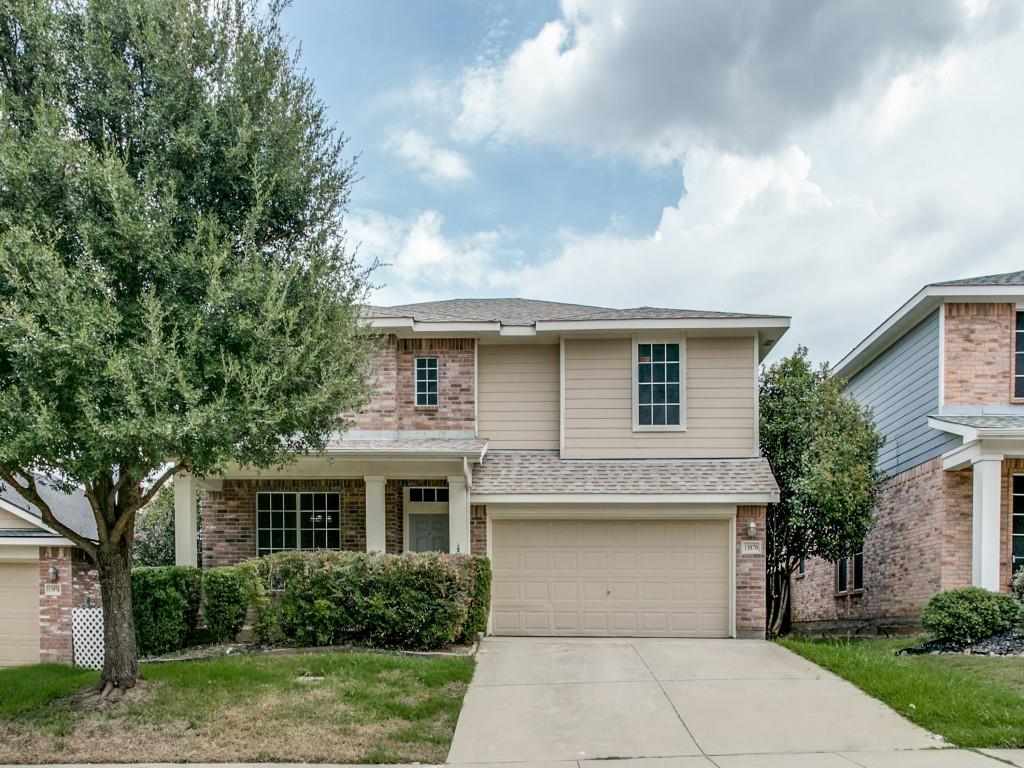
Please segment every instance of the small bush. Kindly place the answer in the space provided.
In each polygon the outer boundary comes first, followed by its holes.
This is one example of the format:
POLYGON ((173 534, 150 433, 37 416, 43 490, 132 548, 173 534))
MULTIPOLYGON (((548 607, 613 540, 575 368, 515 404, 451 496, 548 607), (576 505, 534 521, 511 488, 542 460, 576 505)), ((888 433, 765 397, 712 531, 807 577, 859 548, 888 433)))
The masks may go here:
MULTIPOLYGON (((248 575, 250 600, 257 610, 253 633, 259 642, 286 642, 303 645, 361 644, 378 647, 423 650, 447 646, 475 631, 482 621, 475 600, 490 589, 489 567, 476 564, 477 557, 434 553, 394 555, 318 551, 314 552, 284 552, 248 561, 240 566, 248 575)), ((482 620, 486 625, 486 608, 482 620)))
POLYGON ((466 567, 471 571, 472 584, 470 594, 470 603, 466 620, 459 641, 464 642, 472 642, 478 633, 486 632, 491 600, 491 592, 492 574, 490 561, 485 557, 470 557, 465 560, 466 567))
POLYGON ((998 593, 975 587, 964 587, 940 593, 931 598, 923 612, 921 620, 923 625, 936 639, 949 641, 963 645, 974 643, 1015 626, 1021 618, 1021 608, 1009 594, 998 593))
POLYGON ((132 572, 132 598, 135 629, 138 651, 141 656, 154 656, 185 648, 191 643, 195 635, 200 604, 202 579, 198 568, 190 566, 161 566, 157 567, 137 567, 132 572))
POLYGON ((202 611, 209 641, 214 643, 229 642, 234 639, 243 626, 249 603, 246 572, 236 567, 228 566, 204 571, 202 577, 202 611))

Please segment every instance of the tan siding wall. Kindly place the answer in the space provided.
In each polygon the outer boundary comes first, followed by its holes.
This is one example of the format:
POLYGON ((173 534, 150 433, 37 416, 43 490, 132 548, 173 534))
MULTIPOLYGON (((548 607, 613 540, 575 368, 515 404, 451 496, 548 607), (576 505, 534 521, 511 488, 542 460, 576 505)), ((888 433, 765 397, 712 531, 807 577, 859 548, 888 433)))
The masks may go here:
POLYGON ((558 345, 481 345, 478 351, 478 433, 489 441, 490 448, 509 449, 557 449, 559 445, 559 351, 558 345))
POLYGON ((32 529, 39 527, 5 510, 0 510, 0 528, 17 529, 32 529))
POLYGON ((754 384, 755 366, 753 338, 690 337, 686 341, 685 432, 632 432, 632 339, 566 339, 565 344, 565 434, 564 458, 729 458, 754 456, 755 433, 754 384))

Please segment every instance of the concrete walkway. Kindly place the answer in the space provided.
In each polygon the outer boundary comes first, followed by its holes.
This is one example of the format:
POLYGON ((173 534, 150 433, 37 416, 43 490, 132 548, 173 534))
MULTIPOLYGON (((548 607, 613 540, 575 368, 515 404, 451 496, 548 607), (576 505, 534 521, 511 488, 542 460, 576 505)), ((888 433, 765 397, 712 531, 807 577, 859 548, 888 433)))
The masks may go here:
POLYGON ((590 764, 594 759, 629 758, 620 768, 683 768, 797 766, 945 766, 998 765, 992 758, 950 750, 936 751, 943 743, 848 683, 776 645, 759 641, 724 640, 487 638, 479 650, 477 671, 466 697, 448 759, 456 764, 529 763, 561 768, 609 768, 590 764), (926 750, 902 755, 894 763, 887 753, 926 750))

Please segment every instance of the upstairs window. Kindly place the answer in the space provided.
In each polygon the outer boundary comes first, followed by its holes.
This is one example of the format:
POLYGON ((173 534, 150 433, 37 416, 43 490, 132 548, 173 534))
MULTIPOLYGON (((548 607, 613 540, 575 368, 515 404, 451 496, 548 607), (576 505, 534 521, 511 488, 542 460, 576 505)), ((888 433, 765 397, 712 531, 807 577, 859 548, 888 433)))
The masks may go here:
POLYGON ((636 351, 635 385, 636 389, 635 428, 641 430, 678 429, 682 426, 681 343, 660 343, 637 343, 636 351))
POLYGON ((415 382, 416 386, 415 395, 415 406, 438 406, 438 357, 416 357, 415 362, 415 382))
POLYGON ((1015 317, 1014 372, 1013 392, 1014 398, 1020 398, 1024 399, 1024 311, 1017 311, 1015 317))

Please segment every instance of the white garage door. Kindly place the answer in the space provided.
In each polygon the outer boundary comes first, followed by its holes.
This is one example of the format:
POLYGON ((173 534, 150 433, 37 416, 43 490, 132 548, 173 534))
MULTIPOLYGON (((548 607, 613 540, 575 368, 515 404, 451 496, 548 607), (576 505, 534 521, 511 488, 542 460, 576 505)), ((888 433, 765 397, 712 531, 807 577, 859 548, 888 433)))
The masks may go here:
POLYGON ((500 635, 568 635, 723 637, 729 634, 730 530, 729 520, 497 520, 492 521, 493 597, 493 633, 500 635))
POLYGON ((0 666, 8 666, 39 662, 39 623, 38 604, 39 580, 38 561, 23 562, 0 562, 0 666))

